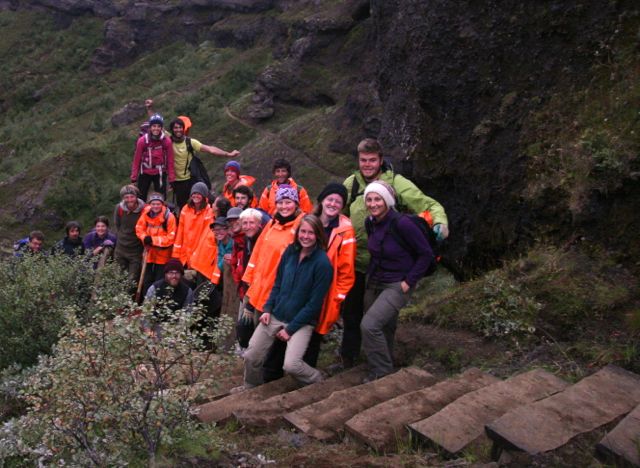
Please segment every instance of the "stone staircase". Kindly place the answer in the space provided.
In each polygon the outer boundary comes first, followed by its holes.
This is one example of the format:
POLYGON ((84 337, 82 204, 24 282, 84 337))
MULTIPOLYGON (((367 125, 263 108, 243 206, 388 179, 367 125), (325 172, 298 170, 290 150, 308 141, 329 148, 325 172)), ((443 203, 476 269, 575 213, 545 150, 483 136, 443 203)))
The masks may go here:
POLYGON ((566 444, 573 438, 621 419, 617 427, 607 434, 597 446, 597 455, 605 461, 640 467, 640 376, 610 365, 572 385, 543 369, 536 369, 501 380, 477 369, 470 369, 457 376, 440 381, 424 370, 410 367, 365 385, 360 383, 367 372, 360 366, 313 385, 300 387, 292 378, 288 377, 236 394, 225 396, 193 408, 194 415, 202 422, 222 424, 233 418, 245 426, 259 427, 290 426, 312 438, 327 442, 337 441, 345 436, 381 452, 391 453, 400 445, 409 441, 437 448, 440 453, 454 457, 473 444, 484 442, 493 444, 492 456, 497 459, 504 450, 534 455, 554 450, 566 444))

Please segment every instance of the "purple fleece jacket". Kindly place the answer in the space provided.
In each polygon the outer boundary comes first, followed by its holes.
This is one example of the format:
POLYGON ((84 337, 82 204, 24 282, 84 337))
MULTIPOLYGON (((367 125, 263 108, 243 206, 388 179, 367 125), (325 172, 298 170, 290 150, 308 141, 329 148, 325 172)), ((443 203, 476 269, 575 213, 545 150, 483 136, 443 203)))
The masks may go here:
POLYGON ((368 270, 369 278, 378 282, 389 283, 405 281, 413 288, 434 260, 434 256, 428 242, 413 221, 407 217, 402 215, 394 210, 390 210, 386 216, 379 222, 373 221, 373 229, 368 238, 368 248, 371 258, 368 270), (411 246, 413 251, 407 251, 397 242, 392 234, 388 232, 391 220, 397 218, 396 224, 398 233, 403 239, 407 245, 411 246))

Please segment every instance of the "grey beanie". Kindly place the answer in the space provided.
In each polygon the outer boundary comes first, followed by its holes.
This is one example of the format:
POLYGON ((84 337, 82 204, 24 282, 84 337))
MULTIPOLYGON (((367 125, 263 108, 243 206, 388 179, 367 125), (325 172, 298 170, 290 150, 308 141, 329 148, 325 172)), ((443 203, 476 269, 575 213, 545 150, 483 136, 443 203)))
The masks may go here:
POLYGON ((197 193, 203 196, 206 200, 209 194, 209 190, 205 183, 201 182, 196 182, 192 187, 190 193, 190 195, 197 193))

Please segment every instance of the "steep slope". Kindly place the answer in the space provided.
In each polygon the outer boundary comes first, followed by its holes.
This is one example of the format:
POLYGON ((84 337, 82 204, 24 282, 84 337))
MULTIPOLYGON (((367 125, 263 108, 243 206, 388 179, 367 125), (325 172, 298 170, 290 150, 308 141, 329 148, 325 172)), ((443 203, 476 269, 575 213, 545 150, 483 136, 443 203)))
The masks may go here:
MULTIPOLYGON (((354 146, 363 135, 379 136, 395 169, 409 176, 447 208, 453 232, 446 257, 450 266, 463 277, 481 271, 522 252, 540 238, 558 242, 586 236, 624 253, 618 257, 633 266, 640 252, 635 232, 639 221, 634 207, 639 197, 636 180, 639 143, 637 35, 640 19, 633 2, 497 2, 345 1, 230 0, 142 2, 74 0, 59 2, 33 0, 3 3, 2 25, 17 38, 3 49, 8 74, 2 81, 3 177, 15 175, 36 161, 64 154, 66 184, 54 186, 46 203, 50 230, 59 230, 64 220, 77 215, 86 220, 110 207, 117 185, 125 182, 136 123, 144 116, 139 102, 151 95, 165 114, 187 113, 195 118, 194 136, 221 146, 242 148, 244 168, 266 182, 273 157, 292 158, 296 176, 314 193, 329 179, 341 180, 353 167, 354 146), (89 154, 104 154, 113 160, 108 176, 89 154), (77 177, 85 179, 92 202, 79 202, 77 177), (21 33, 31 20, 39 26, 34 40, 21 33), (25 147, 24 141, 37 141, 35 148, 25 147), (36 60, 46 72, 32 70, 36 60)), ((17 208, 4 207, 5 239, 15 235, 17 208)), ((222 161, 206 159, 209 169, 218 177, 222 161)), ((42 226, 42 216, 24 220, 28 226, 42 226)), ((16 186, 5 181, 0 190, 12 194, 16 186)))

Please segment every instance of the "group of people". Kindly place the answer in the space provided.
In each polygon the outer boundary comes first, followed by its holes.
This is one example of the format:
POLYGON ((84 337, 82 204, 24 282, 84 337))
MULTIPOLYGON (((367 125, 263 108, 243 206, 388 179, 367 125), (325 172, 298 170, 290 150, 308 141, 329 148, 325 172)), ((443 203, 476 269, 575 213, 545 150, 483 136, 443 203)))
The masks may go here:
POLYGON ((322 189, 314 206, 305 188, 294 181, 290 162, 281 159, 274 161, 272 182, 256 197, 253 189, 255 178, 242 174, 237 160, 225 163, 225 184, 215 197, 205 183, 194 180, 188 169, 193 152, 204 151, 220 156, 237 157, 238 151, 227 152, 192 139, 185 145, 185 121, 179 118, 171 122, 169 137, 162 132, 163 120, 151 114, 148 131, 137 141, 130 184, 120 190, 121 201, 114 209, 114 234, 108 232, 109 220, 99 216, 92 233, 79 242, 80 226, 72 221, 67 226, 67 236, 54 248, 69 254, 86 252, 98 256, 106 246, 113 247, 116 262, 127 271, 133 283, 140 280, 147 300, 168 298, 175 308, 185 308, 196 298, 192 290, 201 284, 214 285, 218 295, 209 309, 232 316, 237 323, 236 338, 245 362, 244 384, 238 391, 278 378, 286 371, 305 385, 322 380, 325 374, 316 368, 323 338, 342 317, 343 336, 338 367, 354 367, 363 349, 369 367, 368 382, 393 372, 393 343, 399 311, 408 301, 419 279, 429 270, 435 260, 430 244, 409 213, 422 217, 439 240, 448 237, 448 219, 442 206, 385 163, 379 141, 368 138, 358 144, 358 169, 341 183, 331 182, 322 189), (167 183, 174 191, 180 208, 178 214, 166 201, 167 183), (152 184, 155 190, 146 195, 152 184))

